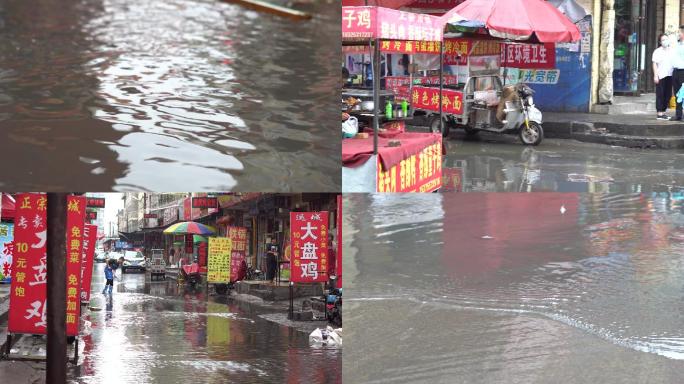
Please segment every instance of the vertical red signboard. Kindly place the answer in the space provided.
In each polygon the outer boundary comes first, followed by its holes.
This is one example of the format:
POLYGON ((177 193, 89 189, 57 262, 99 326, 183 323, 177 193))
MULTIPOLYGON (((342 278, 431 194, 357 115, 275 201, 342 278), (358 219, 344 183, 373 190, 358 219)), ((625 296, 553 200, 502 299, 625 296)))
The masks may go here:
POLYGON ((200 270, 201 273, 206 273, 207 271, 207 250, 208 252, 207 246, 207 242, 202 242, 198 244, 198 263, 200 270))
POLYGON ((79 298, 80 294, 81 266, 84 235, 84 226, 86 203, 86 196, 67 196, 66 239, 67 258, 66 273, 67 300, 66 313, 66 318, 67 336, 74 336, 78 335, 80 311, 79 298))
POLYGON ((90 296, 92 273, 94 257, 95 244, 97 236, 97 225, 87 224, 84 227, 84 237, 83 244, 81 276, 81 291, 80 296, 81 302, 86 303, 90 302, 90 296))
POLYGON ((342 195, 337 195, 337 234, 336 238, 337 242, 336 268, 337 280, 337 287, 342 289, 342 222, 342 195))
POLYGON ((290 219, 292 254, 291 282, 325 282, 328 278, 327 274, 328 262, 328 212, 291 212, 290 219))
POLYGON ((235 281, 239 279, 240 266, 246 257, 246 235, 247 231, 245 227, 236 227, 232 226, 227 228, 227 233, 232 242, 231 256, 230 277, 231 281, 235 281))
POLYGON ((18 194, 16 202, 14 244, 14 256, 12 264, 12 276, 8 325, 8 332, 13 333, 40 334, 46 334, 46 283, 47 279, 46 260, 46 210, 47 200, 45 194, 18 194))

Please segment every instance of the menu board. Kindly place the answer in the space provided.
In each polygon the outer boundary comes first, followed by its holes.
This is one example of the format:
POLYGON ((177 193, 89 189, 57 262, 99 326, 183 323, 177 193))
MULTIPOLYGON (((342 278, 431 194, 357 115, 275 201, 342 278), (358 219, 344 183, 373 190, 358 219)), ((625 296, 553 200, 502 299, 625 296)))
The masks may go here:
POLYGON ((232 242, 230 238, 216 237, 210 237, 208 240, 208 265, 207 282, 212 283, 226 283, 230 281, 230 262, 232 247, 232 242))

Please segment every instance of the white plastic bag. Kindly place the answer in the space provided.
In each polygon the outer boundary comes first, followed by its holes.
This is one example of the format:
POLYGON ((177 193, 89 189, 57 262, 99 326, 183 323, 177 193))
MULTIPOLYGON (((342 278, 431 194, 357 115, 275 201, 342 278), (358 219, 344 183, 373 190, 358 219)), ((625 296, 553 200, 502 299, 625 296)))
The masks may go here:
POLYGON ((350 138, 355 136, 358 132, 358 121, 356 117, 352 116, 350 116, 346 121, 342 122, 342 127, 343 137, 346 138, 350 138))
POLYGON ((309 340, 311 345, 320 346, 324 345, 329 346, 342 346, 342 335, 341 337, 342 330, 341 328, 337 329, 333 329, 333 328, 329 326, 325 329, 316 328, 310 335, 309 340))

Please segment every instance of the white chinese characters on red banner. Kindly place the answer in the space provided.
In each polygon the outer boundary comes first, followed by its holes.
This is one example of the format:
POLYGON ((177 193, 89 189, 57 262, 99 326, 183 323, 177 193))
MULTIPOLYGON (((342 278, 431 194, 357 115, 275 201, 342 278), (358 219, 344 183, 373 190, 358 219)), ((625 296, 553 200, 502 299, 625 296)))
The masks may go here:
POLYGON ((419 14, 379 7, 342 7, 342 39, 365 39, 374 38, 425 41, 442 41, 442 30, 439 18, 425 14, 419 14))
POLYGON ((66 239, 67 256, 66 275, 66 288, 67 292, 66 315, 66 319, 67 335, 72 336, 78 335, 80 311, 81 264, 82 258, 84 234, 84 226, 86 203, 86 196, 67 196, 67 211, 66 224, 67 228, 66 239))
POLYGON ((8 333, 46 334, 46 284, 47 278, 46 255, 46 212, 47 200, 45 194, 18 194, 16 202, 14 245, 14 256, 12 266, 12 279, 10 297, 10 306, 8 324, 8 333))
POLYGON ((247 233, 247 228, 231 226, 227 228, 227 233, 232 242, 230 264, 230 280, 234 282, 245 276, 240 276, 240 268, 246 257, 247 233))
POLYGON ((92 269, 94 258, 95 243, 97 236, 97 225, 87 224, 84 227, 84 234, 81 271, 81 289, 80 296, 81 302, 89 303, 90 299, 90 293, 92 277, 92 269))
POLYGON ((556 61, 555 56, 555 45, 552 43, 544 44, 503 44, 504 48, 501 51, 501 60, 502 64, 508 67, 524 69, 551 69, 555 68, 556 61))
POLYGON ((328 268, 328 212, 292 212, 290 215, 292 253, 291 282, 303 282, 307 283, 318 282, 324 282, 328 280, 327 272, 328 268))

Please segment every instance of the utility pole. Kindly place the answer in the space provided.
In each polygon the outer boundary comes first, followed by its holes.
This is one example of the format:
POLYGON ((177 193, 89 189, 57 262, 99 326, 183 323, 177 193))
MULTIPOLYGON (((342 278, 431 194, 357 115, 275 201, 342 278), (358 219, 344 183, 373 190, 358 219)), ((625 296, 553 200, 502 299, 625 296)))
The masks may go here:
POLYGON ((51 384, 66 384, 67 352, 66 319, 66 204, 67 193, 47 193, 47 236, 46 240, 47 266, 47 365, 46 376, 51 384))

